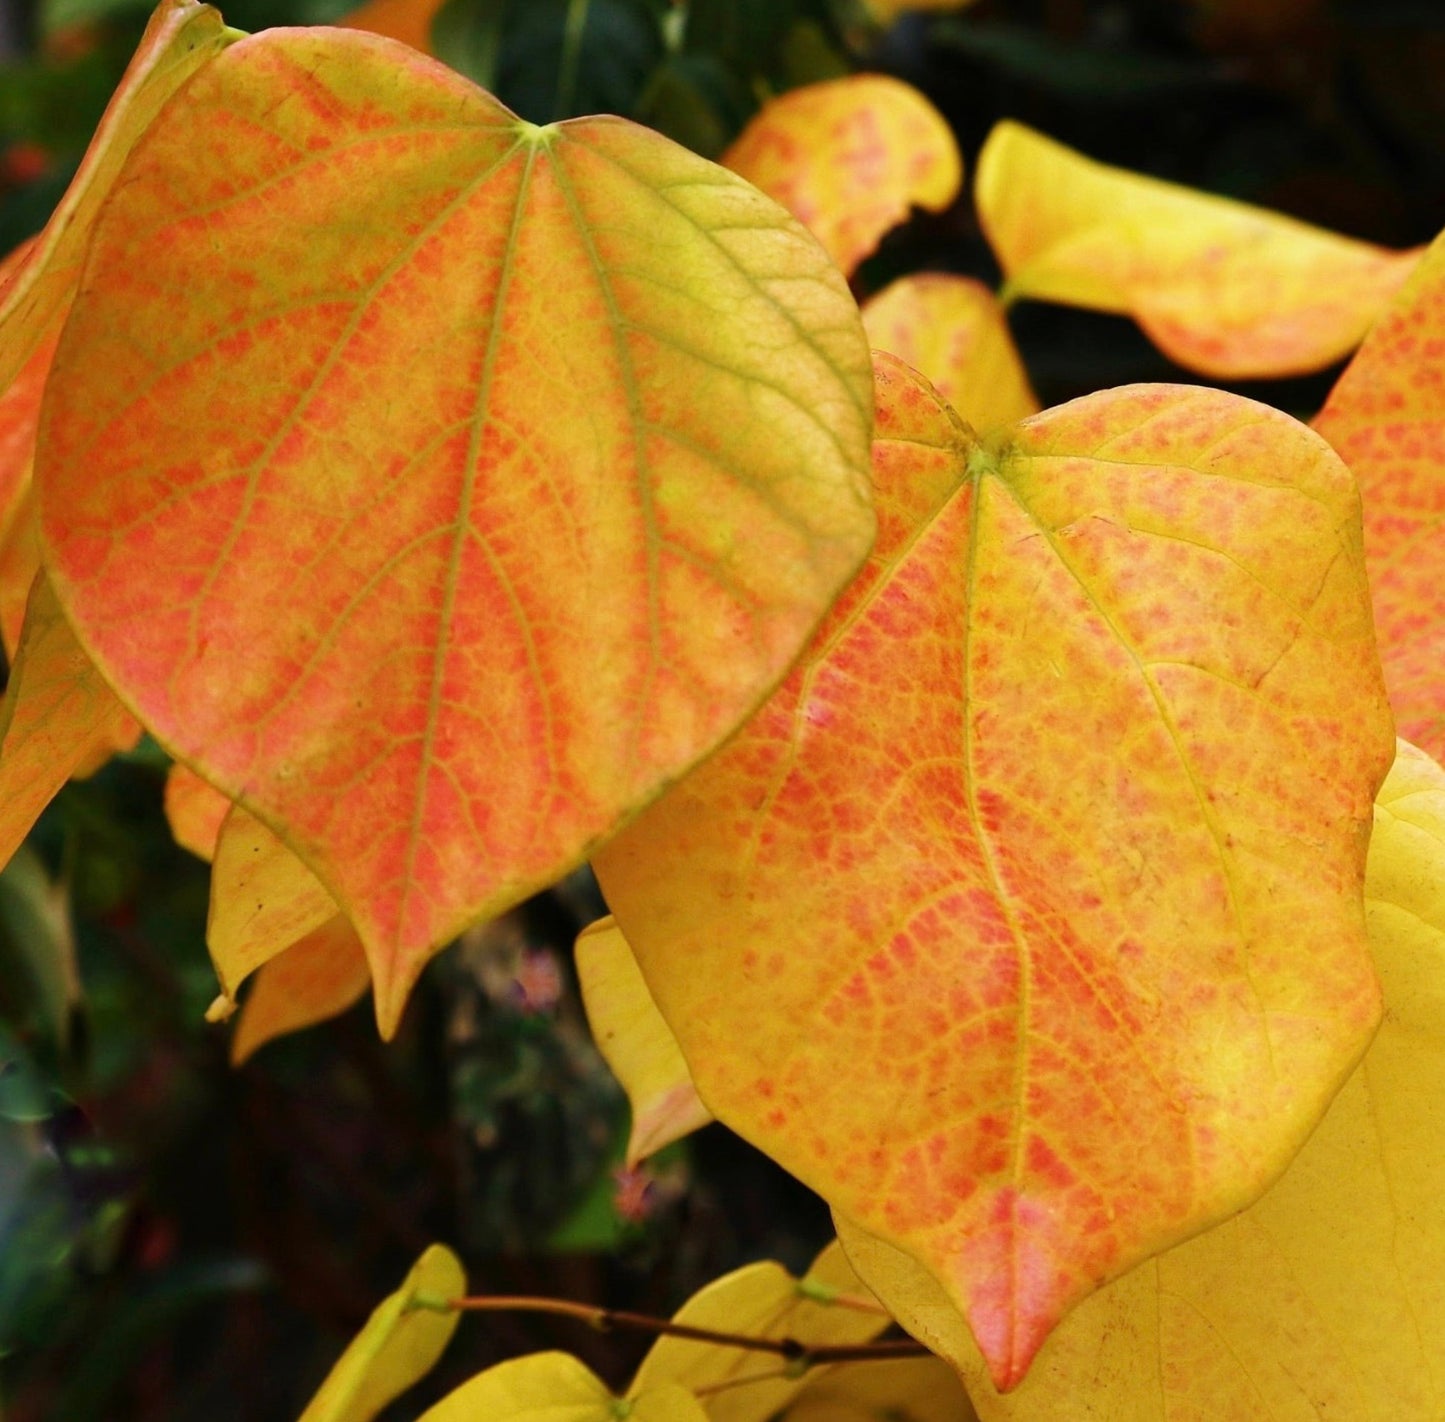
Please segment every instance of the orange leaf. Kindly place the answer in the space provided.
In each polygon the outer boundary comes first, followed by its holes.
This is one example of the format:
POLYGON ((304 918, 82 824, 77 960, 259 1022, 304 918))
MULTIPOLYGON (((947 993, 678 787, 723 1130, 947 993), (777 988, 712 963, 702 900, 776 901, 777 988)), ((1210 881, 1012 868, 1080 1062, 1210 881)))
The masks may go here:
POLYGON ((0 268, 0 391, 6 390, 45 340, 53 338, 71 300, 93 224, 127 154, 168 99, 184 81, 240 35, 226 28, 218 10, 193 0, 161 0, 70 184, 40 236, 0 268))
POLYGON ((1336 447, 1359 481, 1363 500, 1365 541, 1377 629, 1387 684, 1401 735, 1436 756, 1445 756, 1445 541, 1445 394, 1440 385, 1440 349, 1445 337, 1445 239, 1436 241, 1403 291, 1369 336, 1334 388, 1314 427, 1336 447))
POLYGON ((368 0, 336 23, 343 27, 368 32, 402 42, 423 53, 432 53, 431 30, 433 22, 445 0, 368 0))
POLYGON ((1379 1006, 1364 933, 1361 886, 1371 803, 1394 749, 1372 636, 1353 481, 1322 440, 1284 415, 1236 396, 1189 387, 1131 387, 1072 402, 980 443, 902 366, 880 356, 875 480, 882 528, 874 556, 780 691, 732 741, 595 857, 604 893, 709 1107, 849 1216, 922 1262, 968 1319, 1001 1386, 1016 1384, 1051 1326, 1100 1281, 1248 1203, 1283 1168, 1368 1040, 1379 1006))
POLYGON ((948 124, 921 93, 896 79, 868 74, 810 84, 769 101, 720 160, 780 202, 811 229, 846 274, 874 250, 883 235, 908 217, 911 204, 938 211, 955 200, 962 180, 962 162, 948 124))
POLYGON ((179 845, 204 860, 212 861, 223 824, 232 808, 232 802, 184 765, 174 764, 169 769, 164 792, 164 810, 174 838, 179 845))
POLYGON ((997 299, 984 284, 969 278, 940 273, 925 273, 900 278, 867 302, 862 309, 863 323, 873 346, 896 356, 928 378, 943 397, 976 429, 983 431, 1015 422, 1039 411, 1039 405, 997 299))
POLYGON ((239 1013, 230 1051, 232 1065, 239 1065, 262 1046, 273 1039, 340 1015, 362 998, 370 984, 370 973, 360 940, 343 915, 336 915, 260 967, 239 1013))
POLYGON ((1015 122, 997 124, 979 156, 975 194, 981 223, 1008 278, 1007 293, 1133 316, 1162 351, 1182 366, 1221 378, 1284 376, 1317 370, 1348 354, 1411 271, 1420 252, 1398 252, 1345 238, 1276 213, 1097 163, 1015 122))
POLYGON ((871 541, 867 456, 871 419, 866 343, 846 286, 806 232, 744 182, 625 120, 585 119, 538 130, 435 62, 387 41, 348 31, 274 30, 238 43, 199 73, 150 129, 96 231, 87 278, 58 351, 36 462, 46 560, 80 636, 165 745, 280 833, 335 896, 366 944, 387 1034, 427 956, 466 926, 547 884, 728 734, 778 680, 871 541))
POLYGON ((28 593, 40 565, 31 477, 39 412, 59 332, 57 325, 43 338, 8 387, 0 387, 0 633, 7 657, 14 659, 28 593))
POLYGON ((230 809, 216 841, 206 942, 225 995, 234 998, 241 982, 261 965, 330 922, 338 914, 336 902, 306 866, 271 831, 237 804, 230 809))
POLYGON ((0 708, 0 866, 8 862, 44 808, 72 775, 91 768, 115 751, 129 749, 139 740, 140 728, 124 710, 77 643, 48 583, 41 573, 32 590, 17 654, 0 708))

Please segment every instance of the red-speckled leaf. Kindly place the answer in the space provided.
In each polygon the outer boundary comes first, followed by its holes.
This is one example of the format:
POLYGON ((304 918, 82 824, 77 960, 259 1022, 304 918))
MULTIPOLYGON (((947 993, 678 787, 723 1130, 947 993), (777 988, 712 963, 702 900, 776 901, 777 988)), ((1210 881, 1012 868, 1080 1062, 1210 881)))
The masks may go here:
POLYGON ((133 747, 141 731, 106 685, 88 657, 78 645, 45 577, 39 574, 32 589, 18 650, 0 708, 0 865, 7 863, 47 804, 71 776, 90 769, 113 752, 133 747))
POLYGON ((39 344, 7 388, 0 388, 0 634, 7 657, 14 659, 30 587, 40 566, 31 475, 40 407, 59 333, 58 324, 39 344))
POLYGON ((1098 163, 1015 122, 997 124, 979 156, 976 189, 979 218, 1016 296, 1055 301, 1132 316, 1170 358, 1188 368, 1226 379, 1300 374, 1321 368, 1348 355, 1408 275, 1420 252, 1397 252, 1342 237, 1275 213, 1098 163))
POLYGON ((40 236, 0 272, 0 391, 7 389, 39 346, 53 338, 72 298, 92 226, 126 156, 166 101, 190 76, 241 35, 226 28, 218 10, 191 0, 164 0, 154 14, 71 183, 40 236))
POLYGON ((874 556, 780 691, 728 746, 602 850, 595 861, 605 894, 709 1107, 852 1218, 921 1261, 968 1319, 1001 1386, 1016 1384, 1051 1326, 1100 1281, 1248 1203, 1285 1165, 1368 1040, 1379 1006, 1364 933, 1361 885, 1371 804, 1394 749, 1374 645, 1353 480, 1322 439, 1282 414, 1234 396, 1190 387, 1131 387, 1075 401, 979 442, 907 368, 880 356, 875 481, 882 527, 874 556))
POLYGON ((370 985, 370 972, 362 944, 345 917, 335 913, 332 918, 259 967, 238 1014, 231 1044, 231 1064, 239 1065, 270 1040, 332 1018, 349 1009, 364 996, 370 985))
POLYGON ((1348 462, 1362 489, 1366 553, 1384 673, 1400 734, 1435 756, 1445 756, 1445 499, 1445 386, 1440 378, 1445 351, 1445 240, 1443 236, 1432 246, 1408 285, 1374 329, 1335 387, 1314 425, 1348 462))
POLYGON ((948 403, 975 429, 985 431, 1036 414, 1040 407, 998 301, 990 289, 974 279, 942 273, 926 273, 901 277, 871 299, 861 309, 865 329, 874 347, 893 354, 927 377, 948 403))
POLYGON ((921 93, 902 82, 880 75, 858 75, 800 87, 768 102, 720 160, 788 208, 813 231, 841 269, 849 274, 873 250, 884 234, 907 218, 911 205, 940 211, 956 198, 962 178, 962 162, 948 124, 921 93))
POLYGON ((621 119, 586 119, 537 130, 437 63, 394 43, 347 31, 286 30, 242 40, 197 74, 147 133, 96 231, 86 279, 57 353, 35 465, 47 562, 79 636, 158 740, 265 821, 316 873, 358 929, 372 964, 382 1031, 390 1033, 423 961, 462 928, 547 884, 728 734, 779 678, 872 540, 867 464, 872 402, 866 342, 846 285, 795 221, 736 177, 621 119))

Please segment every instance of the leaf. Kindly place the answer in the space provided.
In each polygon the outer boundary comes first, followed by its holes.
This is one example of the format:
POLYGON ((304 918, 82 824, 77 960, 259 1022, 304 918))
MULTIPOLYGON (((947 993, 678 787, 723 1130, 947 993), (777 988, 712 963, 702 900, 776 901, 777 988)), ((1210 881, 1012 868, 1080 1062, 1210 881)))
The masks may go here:
MULTIPOLYGON (((674 1323, 759 1338, 791 1339, 810 1347, 863 1343, 877 1336, 892 1322, 858 1280, 835 1241, 820 1254, 801 1281, 772 1261, 745 1266, 711 1283, 689 1299, 673 1318, 674 1323)), ((791 1402, 803 1385, 806 1375, 788 1376, 759 1353, 663 1335, 654 1343, 635 1376, 627 1397, 641 1396, 664 1383, 676 1383, 705 1398, 709 1422, 766 1422, 791 1402)))
POLYGON ((626 1092, 632 1109, 632 1125, 626 1152, 627 1167, 709 1123, 713 1117, 699 1098, 676 1040, 649 994, 630 948, 610 917, 586 927, 575 944, 576 966, 589 1024, 596 1046, 626 1092))
POLYGON ((237 1067, 269 1041, 340 1015, 362 999, 370 985, 370 974, 362 945, 345 916, 337 914, 261 966, 241 1007, 231 1043, 231 1063, 237 1067))
POLYGON ((164 810, 174 838, 179 845, 207 862, 213 859, 222 827, 232 808, 232 802, 184 765, 174 763, 168 771, 164 793, 164 810))
POLYGON ((785 1413, 784 1422, 977 1422, 977 1416, 957 1376, 943 1360, 934 1357, 849 1364, 824 1369, 811 1376, 793 1406, 785 1413))
POLYGON ((191 0, 161 0, 66 193, 41 234, 13 267, 0 268, 0 391, 7 390, 39 348, 54 335, 70 303, 91 231, 101 206, 130 150, 174 92, 191 76, 240 35, 226 28, 218 10, 191 0))
POLYGON ((1130 387, 1074 401, 979 442, 906 367, 880 356, 874 473, 881 527, 876 552, 779 692, 728 745, 594 857, 603 892, 709 1108, 847 1215, 921 1261, 970 1320, 1001 1386, 1016 1385, 1052 1325, 1099 1282, 1249 1203, 1284 1167, 1367 1042, 1379 1009, 1360 904, 1369 813, 1394 748, 1372 640, 1353 481, 1325 444, 1286 416, 1232 395, 1189 387, 1130 387))
POLYGON ((866 342, 845 284, 794 222, 735 177, 626 122, 598 118, 537 131, 450 72, 403 47, 348 31, 273 30, 237 44, 198 74, 152 127, 97 229, 86 282, 58 351, 36 462, 46 560, 81 639, 162 744, 274 830, 334 895, 368 947, 382 1032, 390 1034, 425 959, 461 930, 546 886, 728 734, 776 682, 866 550, 873 529, 865 462, 871 417, 866 342))
MULTIPOLYGON (((1387 1003, 1383 1024, 1364 1058, 1283 1177, 1245 1213, 1144 1264, 1081 1305, 1055 1332, 1023 1386, 1004 1397, 993 1392, 977 1356, 962 1361, 984 1422, 1074 1422, 1085 1397, 1092 1414, 1118 1422, 1305 1422, 1336 1415, 1358 1422, 1432 1422, 1445 1411, 1445 1283, 1445 1236, 1438 1227, 1439 1181, 1445 1169, 1445 1128, 1438 1109, 1438 1084, 1445 1067, 1445 771, 1405 743, 1379 797, 1366 884, 1371 940, 1387 1003)), ((858 1265, 874 1278, 890 1267, 901 1286, 888 1290, 909 1330, 931 1343, 952 1326, 960 1353, 973 1353, 961 1326, 918 1269, 900 1256, 884 1264, 880 1247, 840 1221, 840 1231, 858 1265)))
POLYGON ((948 124, 921 93, 898 80, 870 73, 793 89, 767 103, 720 160, 785 206, 813 231, 840 269, 848 274, 875 249, 883 235, 908 217, 911 204, 939 212, 956 198, 962 179, 962 162, 948 124))
POLYGON ((46 577, 39 574, 32 590, 16 657, 0 708, 0 865, 7 864, 42 811, 71 776, 94 765, 97 758, 135 746, 141 732, 76 642, 46 577))
POLYGON ((1350 353, 1418 261, 1419 251, 1397 252, 1339 236, 1266 210, 1098 163, 1015 122, 997 124, 979 155, 975 195, 981 224, 1008 278, 1006 295, 1059 302, 1133 317, 1168 357, 1186 368, 1224 379, 1288 376, 1320 369, 1350 353))
POLYGON ((1376 625, 1387 685, 1400 734, 1434 755, 1445 755, 1445 555, 1439 532, 1445 519, 1445 397, 1439 389, 1436 344, 1445 334, 1445 237, 1434 243, 1410 280, 1340 378, 1314 424, 1344 458, 1359 482, 1363 501, 1365 541, 1376 625))
POLYGON ((977 429, 985 431, 1038 413, 1039 405, 997 299, 985 285, 970 278, 941 273, 921 273, 900 278, 868 301, 862 309, 863 324, 874 347, 891 353, 927 377, 948 403, 977 429))
POLYGON ((39 568, 31 478, 39 411, 59 332, 57 327, 44 337, 7 388, 0 388, 0 633, 7 658, 14 660, 29 589, 39 568))
POLYGON ((975 0, 864 0, 865 6, 880 24, 890 24, 901 15, 912 12, 941 12, 962 10, 972 4, 975 0))
POLYGON ((273 833, 240 806, 233 806, 221 827, 212 868, 207 945, 225 995, 234 998, 241 982, 254 970, 337 917, 337 903, 306 866, 273 833))
MULTIPOLYGON (((76 959, 75 931, 71 920, 69 884, 52 878, 38 854, 23 844, 0 873, 0 979, 5 1018, 29 1041, 38 1037, 54 1048, 65 1048, 69 1043, 72 1015, 83 996, 76 959)), ((8 1066, 0 1063, 0 1079, 8 1073, 8 1066)))
POLYGON ((423 53, 432 53, 432 26, 446 0, 367 0, 336 22, 339 26, 367 32, 400 41, 423 53))
POLYGON ((450 1340, 460 1318, 459 1312, 415 1305, 418 1299, 452 1300, 466 1295, 466 1279, 459 1259, 446 1247, 433 1244, 423 1253, 399 1288, 374 1310, 364 1328, 349 1345, 298 1422, 367 1422, 432 1368, 450 1340))
POLYGON ((667 1384, 634 1401, 629 1409, 619 1409, 618 1399, 577 1359, 561 1352, 548 1352, 514 1359, 491 1368, 468 1381, 426 1412, 419 1422, 558 1422, 616 1422, 620 1416, 631 1422, 707 1422, 707 1416, 698 1400, 678 1386, 667 1384))

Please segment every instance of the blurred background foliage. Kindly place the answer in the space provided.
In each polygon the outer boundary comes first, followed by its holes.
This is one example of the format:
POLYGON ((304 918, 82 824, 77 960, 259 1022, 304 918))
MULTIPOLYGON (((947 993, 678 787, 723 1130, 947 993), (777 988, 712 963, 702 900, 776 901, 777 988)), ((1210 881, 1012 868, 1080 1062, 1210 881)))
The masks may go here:
MULTIPOLYGON (((570 957, 573 936, 601 907, 586 873, 472 934, 428 969, 395 1044, 380 1044, 366 1008, 267 1047, 238 1071, 227 1065, 226 1029, 203 1021, 216 987, 204 950, 207 867, 173 845, 160 809, 165 757, 147 746, 61 794, 0 882, 0 1406, 9 1422, 293 1420, 345 1341, 433 1238, 459 1247, 477 1291, 547 1293, 664 1314, 718 1272, 767 1256, 800 1270, 830 1232, 825 1209, 763 1158, 714 1126, 634 1174, 619 1171, 627 1107, 587 1037, 570 957)), ((409 7, 437 53, 536 122, 599 110, 628 114, 715 158, 770 94, 862 67, 890 72, 920 87, 951 121, 968 162, 997 118, 1016 117, 1102 160, 1258 203, 1393 247, 1429 241, 1445 223, 1445 9, 1428 0, 987 0, 949 12, 887 13, 850 0, 542 0, 371 0, 409 7)), ((39 229, 64 187, 148 16, 145 0, 7 0, 0 8, 0 250, 39 229)), ((1185 379, 1125 320, 1024 302, 1009 318, 1045 404, 1134 379, 1185 379)), ((466 1325, 429 1387, 432 1396, 501 1357, 552 1345, 572 1349, 607 1379, 621 1383, 645 1344, 556 1322, 500 1317, 466 1325)), ((856 277, 861 296, 905 271, 933 268, 998 278, 967 199, 896 231, 856 277)), ((348 0, 233 0, 225 16, 240 29, 338 20, 348 0)), ((1335 377, 1329 372, 1304 380, 1240 388, 1284 408, 1310 413, 1335 377)), ((415 1416, 423 1391, 389 1414, 415 1416)))

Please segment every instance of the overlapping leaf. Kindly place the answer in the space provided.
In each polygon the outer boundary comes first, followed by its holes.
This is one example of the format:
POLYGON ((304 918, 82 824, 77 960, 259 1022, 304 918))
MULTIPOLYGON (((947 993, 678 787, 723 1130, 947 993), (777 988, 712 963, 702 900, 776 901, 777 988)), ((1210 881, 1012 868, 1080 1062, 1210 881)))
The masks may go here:
POLYGON ((1445 1051, 1445 771, 1405 744, 1379 798, 1366 884, 1371 941, 1386 996, 1385 1019, 1368 1052, 1284 1177, 1245 1213, 1143 1265, 1080 1306, 1057 1330, 1022 1387, 1005 1397, 994 1392, 959 1318, 918 1267, 840 1220, 840 1232, 862 1270, 891 1282, 887 1291, 906 1327, 961 1362, 984 1422, 1075 1422, 1081 1399, 1109 1422, 1179 1422, 1207 1415, 1216 1422, 1310 1422, 1333 1414, 1360 1422, 1433 1422, 1445 1409, 1445 1240, 1438 1229, 1439 1181, 1445 1166, 1445 1134, 1437 1104, 1445 1051))
POLYGON ((977 430, 987 431, 1037 413, 1040 407, 996 296, 984 285, 970 278, 941 273, 924 273, 901 277, 868 301, 861 310, 864 326, 874 347, 894 355, 926 376, 949 404, 977 430))
POLYGON ((655 1006, 629 946, 610 918, 590 925, 578 938, 575 953, 579 981, 591 1031, 597 1047, 627 1093, 633 1116, 625 1160, 629 1166, 713 1120, 711 1114, 699 1098, 675 1038, 655 1006))
POLYGON ((1353 481, 1321 440, 1276 411, 1214 391, 1140 386, 1082 399, 979 443, 897 364, 881 358, 875 474, 882 524, 878 551, 783 688, 720 754, 668 794, 594 859, 606 896, 709 1107, 849 1215, 922 1261, 968 1318, 1001 1385, 1017 1383, 1052 1324, 1096 1283, 1250 1201, 1282 1169, 1363 1047, 1378 1012, 1360 898, 1370 808, 1394 746, 1373 643, 1353 481))
POLYGON ((164 811, 173 836, 179 845, 207 862, 213 859, 222 827, 232 808, 232 802, 183 764, 173 764, 168 771, 164 793, 164 811))
POLYGON ((841 269, 849 274, 873 250, 883 235, 906 218, 912 205, 940 211, 956 198, 962 178, 961 160, 948 124, 920 92, 897 80, 878 75, 858 75, 800 87, 768 102, 720 160, 780 202, 812 230, 841 269))
POLYGON ((0 866, 10 859, 46 805, 72 775, 87 773, 112 753, 135 745, 141 730, 110 691, 76 641, 44 574, 37 576, 31 593, 17 653, 0 707, 0 866))
POLYGON ((1386 680, 1400 733, 1434 755, 1445 755, 1445 513, 1445 390, 1441 387, 1439 350, 1445 339, 1445 237, 1435 242, 1404 290, 1373 330, 1339 381, 1314 425, 1344 457, 1361 485, 1366 548, 1376 623, 1386 680))
POLYGON ((869 377, 864 336, 845 286, 807 234, 748 185, 646 131, 612 119, 532 129, 441 66, 395 44, 346 32, 276 31, 238 43, 201 71, 152 126, 96 232, 86 286, 60 344, 37 455, 43 538, 57 587, 86 646, 156 736, 280 834, 341 903, 365 942, 388 1032, 425 957, 465 925, 547 883, 728 733, 779 677, 868 546, 869 377))
POLYGON ((433 1245, 425 1251, 399 1288, 375 1309, 361 1333, 352 1341, 300 1418, 300 1422, 367 1422, 431 1369, 456 1330, 459 1313, 418 1305, 418 1299, 432 1303, 459 1298, 466 1293, 465 1273, 455 1255, 443 1246, 433 1245))
POLYGON ((981 223, 1007 276, 1009 293, 1131 315, 1170 358, 1191 369, 1222 378, 1281 376, 1317 370, 1349 354, 1408 275, 1420 253, 1392 251, 1342 237, 1262 209, 1099 164, 1015 122, 997 125, 979 156, 975 195, 981 223))
POLYGON ((832 1367, 807 1382, 794 1405, 785 1413, 785 1422, 977 1422, 977 1416, 958 1377, 946 1363, 937 1358, 921 1358, 832 1367))

